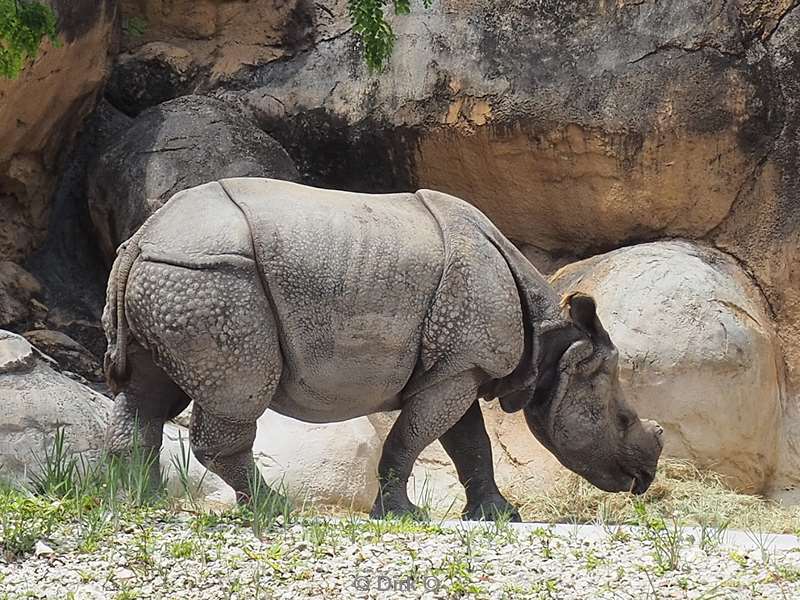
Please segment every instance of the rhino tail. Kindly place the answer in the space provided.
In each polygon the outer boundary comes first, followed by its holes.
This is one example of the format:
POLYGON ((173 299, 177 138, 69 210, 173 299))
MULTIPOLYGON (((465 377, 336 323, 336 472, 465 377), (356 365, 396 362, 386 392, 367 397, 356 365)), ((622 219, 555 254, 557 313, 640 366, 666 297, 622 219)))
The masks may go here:
POLYGON ((107 383, 115 394, 122 384, 128 379, 127 350, 129 331, 125 308, 125 295, 129 274, 135 261, 141 253, 139 242, 144 228, 140 228, 133 236, 118 248, 117 255, 112 267, 108 282, 106 303, 102 320, 108 344, 104 359, 104 372, 107 383))

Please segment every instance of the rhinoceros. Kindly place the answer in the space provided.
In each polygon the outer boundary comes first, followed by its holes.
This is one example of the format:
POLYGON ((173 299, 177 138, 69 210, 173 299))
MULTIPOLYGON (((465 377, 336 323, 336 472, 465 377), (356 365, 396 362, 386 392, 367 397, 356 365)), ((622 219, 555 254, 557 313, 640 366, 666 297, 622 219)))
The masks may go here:
POLYGON ((327 190, 272 179, 236 178, 209 183, 177 193, 119 248, 109 281, 103 323, 108 340, 104 371, 115 398, 107 439, 110 452, 125 452, 135 438, 154 452, 161 446, 163 424, 194 401, 189 440, 195 456, 247 502, 254 484, 265 485, 254 466, 252 451, 258 417, 267 409, 310 423, 335 422, 384 411, 401 411, 384 443, 377 474, 381 486, 370 515, 420 514, 407 495, 407 482, 417 457, 426 446, 438 439, 453 462, 466 492, 465 519, 493 519, 504 513, 518 521, 519 513, 501 494, 495 482, 490 444, 478 399, 497 400, 506 413, 522 411, 530 431, 562 464, 603 490, 643 493, 652 482, 663 444, 660 425, 640 419, 624 398, 618 378, 618 352, 598 318, 594 299, 578 293, 559 298, 536 269, 481 211, 463 200, 434 190, 376 195, 327 190))

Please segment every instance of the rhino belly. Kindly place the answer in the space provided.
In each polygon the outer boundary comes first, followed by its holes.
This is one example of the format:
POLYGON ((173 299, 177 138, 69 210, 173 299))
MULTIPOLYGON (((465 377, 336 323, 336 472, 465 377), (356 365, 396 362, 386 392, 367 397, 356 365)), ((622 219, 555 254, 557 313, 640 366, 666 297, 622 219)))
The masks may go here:
POLYGON ((414 194, 370 195, 323 190, 271 180, 225 180, 222 184, 247 217, 252 234, 257 261, 278 320, 284 366, 280 387, 271 404, 275 411, 302 419, 321 422, 336 421, 398 407, 402 392, 418 361, 424 319, 441 278, 444 261, 440 228, 431 214, 414 194))

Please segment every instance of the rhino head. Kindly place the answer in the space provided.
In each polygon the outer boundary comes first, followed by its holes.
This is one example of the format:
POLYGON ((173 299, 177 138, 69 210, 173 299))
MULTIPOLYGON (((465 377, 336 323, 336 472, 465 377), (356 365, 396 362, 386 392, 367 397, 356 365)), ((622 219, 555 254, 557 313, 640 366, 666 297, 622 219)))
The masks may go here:
POLYGON ((618 352, 597 316, 595 301, 585 294, 572 294, 564 299, 562 305, 565 315, 562 321, 549 323, 537 333, 538 351, 530 352, 531 360, 522 362, 509 379, 495 389, 505 412, 523 410, 526 421, 534 436, 566 467, 604 491, 631 491, 637 494, 643 494, 652 483, 663 446, 663 429, 656 421, 642 420, 626 402, 619 382, 618 365, 618 352))

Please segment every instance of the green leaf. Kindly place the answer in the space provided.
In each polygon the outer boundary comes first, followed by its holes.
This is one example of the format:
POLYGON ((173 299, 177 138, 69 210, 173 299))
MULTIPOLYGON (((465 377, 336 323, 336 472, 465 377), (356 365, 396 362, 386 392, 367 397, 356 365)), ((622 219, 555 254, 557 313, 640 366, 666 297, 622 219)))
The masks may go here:
POLYGON ((60 45, 57 35, 57 17, 51 8, 36 1, 18 0, 0 0, 0 76, 9 79, 15 79, 27 63, 36 57, 43 38, 47 36, 56 47, 60 45))
MULTIPOLYGON (((396 37, 390 25, 385 18, 385 12, 387 0, 347 0, 348 11, 353 27, 353 31, 360 40, 363 48, 365 62, 371 72, 379 72, 384 69, 392 53, 396 37)), ((411 0, 391 0, 395 14, 403 16, 411 13, 411 0)), ((422 0, 426 8, 431 6, 433 0, 422 0)))

